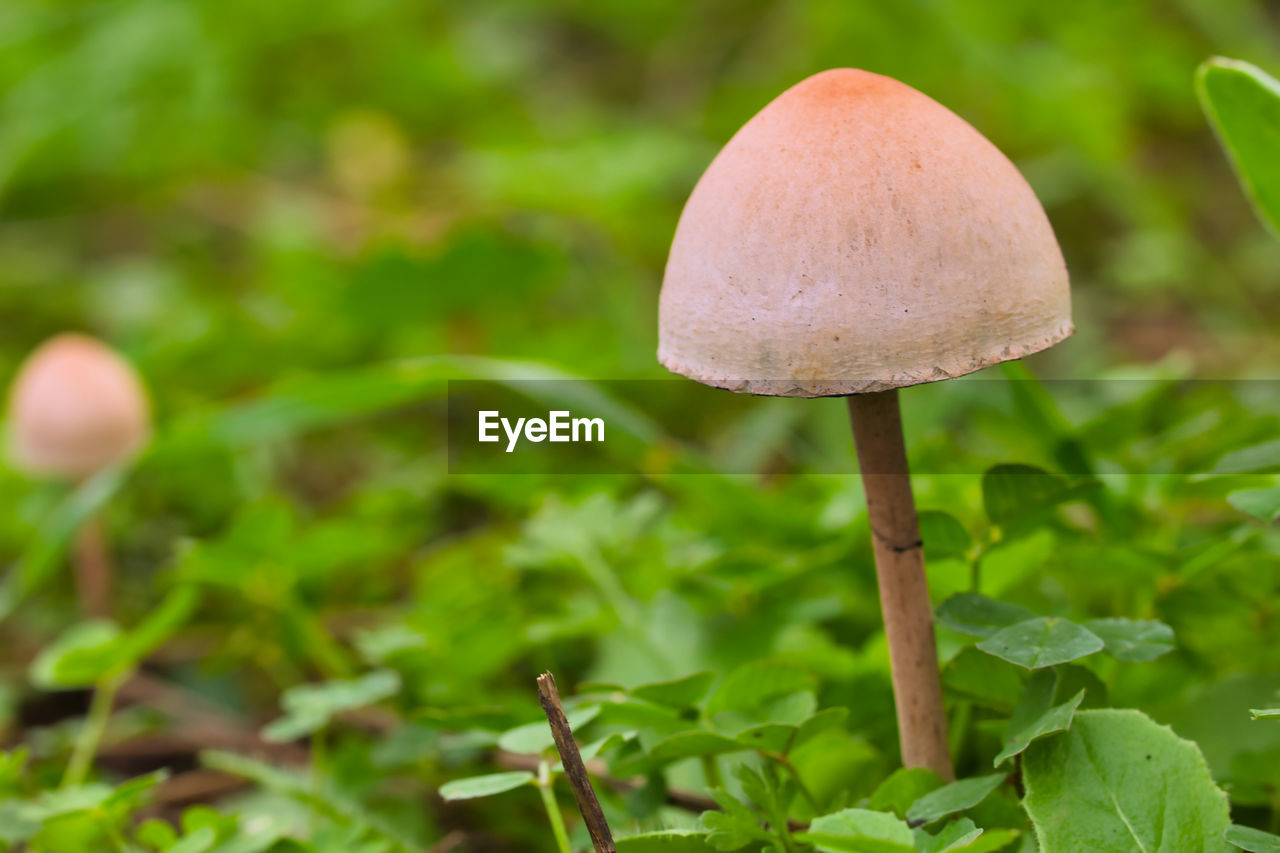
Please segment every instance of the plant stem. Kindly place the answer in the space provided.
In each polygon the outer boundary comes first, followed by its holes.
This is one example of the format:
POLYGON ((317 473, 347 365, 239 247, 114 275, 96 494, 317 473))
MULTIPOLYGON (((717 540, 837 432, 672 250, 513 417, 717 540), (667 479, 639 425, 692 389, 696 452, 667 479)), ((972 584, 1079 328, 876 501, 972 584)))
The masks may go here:
POLYGON ((544 761, 540 764, 537 782, 541 799, 558 846, 559 853, 573 853, 561 812, 555 798, 552 788, 552 781, 548 762, 544 761))
POLYGON ((949 781, 955 778, 947 741, 947 724, 942 695, 931 604, 924 567, 923 550, 908 468, 896 389, 847 397, 867 505, 884 623, 889 652, 903 762, 905 766, 931 768, 949 781))
POLYGON ((800 793, 806 802, 813 811, 815 816, 822 815, 822 810, 813 794, 803 780, 798 770, 786 755, 771 755, 772 758, 785 767, 793 778, 800 793))
POLYGON ((717 761, 715 755, 702 755, 701 760, 705 781, 708 789, 724 788, 724 781, 717 761))
POLYGON ((111 611, 110 596, 113 573, 113 567, 107 550, 106 539, 100 515, 92 515, 84 521, 75 535, 72 559, 78 596, 82 612, 89 618, 110 619, 111 611))
POLYGON ((327 762, 327 752, 324 728, 314 731, 311 738, 312 784, 313 793, 319 798, 323 790, 324 767, 327 762))
POLYGON ((76 740, 62 783, 63 788, 75 787, 83 783, 86 778, 99 744, 104 734, 112 712, 116 695, 120 687, 130 675, 127 671, 108 674, 96 685, 87 718, 76 740))

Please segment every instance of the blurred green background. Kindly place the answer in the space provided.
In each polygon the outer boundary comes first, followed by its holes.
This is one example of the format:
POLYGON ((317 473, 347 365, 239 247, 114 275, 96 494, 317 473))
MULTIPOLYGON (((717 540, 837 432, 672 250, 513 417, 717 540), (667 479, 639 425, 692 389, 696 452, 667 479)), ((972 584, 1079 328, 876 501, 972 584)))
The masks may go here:
MULTIPOLYGON (((1280 5, 1252 0, 690 2, 686 0, 318 3, 295 0, 8 0, 0 4, 0 373, 7 378, 34 344, 63 329, 87 330, 123 350, 152 390, 164 445, 141 463, 107 517, 120 567, 117 602, 126 624, 154 605, 157 587, 178 576, 214 588, 197 621, 155 657, 167 676, 263 720, 276 714, 280 689, 361 669, 360 632, 402 623, 427 639, 395 664, 405 677, 404 710, 491 705, 537 720, 530 675, 545 668, 632 684, 775 654, 799 662, 823 680, 822 703, 854 705, 837 768, 819 767, 826 787, 865 794, 893 763, 892 713, 858 481, 852 478, 789 475, 853 453, 839 404, 759 400, 712 424, 709 454, 753 460, 759 477, 447 477, 441 381, 556 369, 592 379, 656 379, 656 305, 666 251, 685 197, 716 151, 744 121, 785 88, 820 69, 848 65, 887 74, 918 88, 966 118, 1016 162, 1044 202, 1071 268, 1077 335, 1029 363, 1038 376, 1275 378, 1280 359, 1280 248, 1256 222, 1197 104, 1191 78, 1204 57, 1222 53, 1280 69, 1280 5), (627 600, 598 595, 600 559, 625 580, 627 600), (658 650, 651 659, 635 655, 636 631, 658 650), (316 630, 338 637, 338 647, 316 650, 316 630), (450 356, 396 368, 392 359, 450 356)), ((1165 619, 1179 632, 1179 652, 1134 673, 1101 667, 1116 704, 1135 704, 1201 738, 1219 778, 1238 778, 1237 803, 1278 814, 1277 737, 1243 731, 1233 715, 1278 687, 1280 542, 1225 502, 1236 481, 1142 476, 1207 471, 1228 451, 1277 434, 1246 393, 1206 386, 1184 396, 1121 384, 1057 421, 1042 398, 918 389, 905 394, 914 459, 926 467, 960 449, 981 461, 1052 464, 1066 429, 1099 461, 1111 506, 1074 507, 1052 525, 1001 545, 984 564, 986 589, 1053 612, 1165 619)), ((47 565, 45 590, 6 623, 0 716, 11 733, 26 661, 72 618, 70 582, 47 565)), ((38 567, 63 487, 0 474, 0 557, 38 567)), ((978 477, 920 477, 920 502, 982 527, 978 477)), ((969 566, 930 557, 937 596, 966 587, 969 566)), ((333 760, 362 785, 396 758, 351 754, 333 760)), ((414 833, 433 839, 435 818, 401 806, 414 833)), ((457 755, 426 771, 433 784, 460 773, 457 755)))
POLYGON ((294 371, 358 364, 390 356, 443 352, 530 357, 607 378, 655 377, 655 305, 665 251, 683 200, 707 162, 738 126, 784 88, 823 68, 852 65, 897 77, 957 111, 1010 155, 1039 193, 1060 236, 1073 278, 1079 335, 1053 355, 1055 374, 1089 376, 1119 360, 1147 361, 1180 350, 1217 375, 1237 375, 1275 362, 1279 249, 1256 228, 1195 101, 1190 80, 1199 60, 1218 52, 1274 68, 1280 61, 1275 5, 1237 0, 1034 2, 386 2, 14 2, 0 8, 0 306, 4 372, 42 337, 65 328, 89 329, 123 348, 141 365, 165 414, 248 391, 294 371))

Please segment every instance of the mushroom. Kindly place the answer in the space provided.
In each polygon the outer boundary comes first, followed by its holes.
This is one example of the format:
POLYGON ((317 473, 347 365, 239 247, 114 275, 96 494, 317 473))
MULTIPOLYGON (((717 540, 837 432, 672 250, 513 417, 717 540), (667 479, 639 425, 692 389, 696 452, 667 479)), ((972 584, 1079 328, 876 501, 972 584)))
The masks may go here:
MULTIPOLYGON (((139 451, 149 437, 149 406, 144 388, 133 367, 110 348, 86 335, 70 333, 55 336, 34 349, 20 368, 10 390, 8 452, 15 467, 35 475, 80 482, 139 451)), ((110 611, 111 564, 108 558, 100 518, 86 520, 77 534, 74 552, 77 586, 83 610, 89 616, 106 617, 110 611)))
POLYGON ((1013 164, 969 124, 933 100, 899 81, 861 70, 837 69, 811 76, 780 95, 736 133, 698 181, 681 215, 668 259, 660 299, 659 361, 674 373, 735 392, 792 397, 847 396, 872 534, 882 612, 888 641, 903 762, 953 779, 930 602, 900 420, 897 388, 959 376, 1045 349, 1072 333, 1068 273, 1051 227, 1034 193, 1013 164))

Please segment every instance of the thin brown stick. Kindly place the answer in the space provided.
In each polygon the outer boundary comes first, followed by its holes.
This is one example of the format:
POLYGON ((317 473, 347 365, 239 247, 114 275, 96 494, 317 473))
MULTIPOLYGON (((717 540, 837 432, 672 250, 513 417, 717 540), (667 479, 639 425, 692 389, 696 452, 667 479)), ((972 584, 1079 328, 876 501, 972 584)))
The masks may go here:
POLYGON ((947 737, 947 724, 942 696, 931 605, 928 591, 918 519, 911 487, 896 390, 847 397, 868 509, 882 611, 888 643, 903 763, 907 767, 929 767, 950 782, 954 777, 947 737))
POLYGON ((107 550, 106 540, 101 519, 97 514, 84 521, 75 537, 73 559, 77 591, 82 612, 88 617, 105 619, 111 616, 111 592, 113 569, 107 550))
POLYGON ((551 728, 566 776, 569 780, 592 841, 596 853, 617 853, 611 832, 589 778, 588 773, 564 712, 553 675, 547 672, 537 678, 540 701, 551 728))

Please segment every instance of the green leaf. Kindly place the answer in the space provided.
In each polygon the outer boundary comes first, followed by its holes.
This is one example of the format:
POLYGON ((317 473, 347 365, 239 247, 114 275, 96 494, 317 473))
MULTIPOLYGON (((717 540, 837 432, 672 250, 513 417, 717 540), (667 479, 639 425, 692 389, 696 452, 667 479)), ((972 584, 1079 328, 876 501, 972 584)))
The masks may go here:
POLYGON ((39 653, 30 666, 29 675, 33 684, 43 689, 54 689, 92 686, 111 669, 114 648, 122 633, 114 623, 96 620, 74 624, 39 653))
POLYGON ((164 853, 206 853, 213 848, 217 841, 216 831, 209 827, 202 827, 178 841, 171 846, 165 849, 164 853))
POLYGON ((896 853, 916 850, 914 834, 906 824, 894 815, 857 808, 851 808, 814 819, 808 831, 795 836, 800 840, 813 845, 825 853, 896 853))
POLYGON ((965 592, 951 596, 936 609, 939 623, 958 632, 973 636, 988 637, 1003 628, 1034 618, 1035 613, 1019 605, 993 599, 974 593, 965 592))
POLYGON ((649 753, 651 758, 657 761, 667 762, 695 756, 706 756, 738 751, 750 748, 729 737, 708 731, 688 731, 679 733, 660 741, 653 746, 649 753))
MULTIPOLYGON (((1018 829, 1000 828, 999 829, 985 830, 975 837, 970 833, 959 838, 948 846, 942 848, 938 853, 994 853, 994 851, 1003 851, 1022 834, 1018 829)), ((920 837, 924 830, 916 829, 917 850, 928 850, 920 837)), ((956 825, 972 824, 967 818, 948 825, 956 825)))
POLYGON ((1271 709, 1251 709, 1250 712, 1253 720, 1257 720, 1280 719, 1280 708, 1273 708, 1271 709))
POLYGON ((944 666, 942 674, 943 685, 949 690, 959 694, 978 705, 1006 714, 1011 713, 1019 700, 1023 689, 1024 669, 971 646, 965 648, 944 666))
MULTIPOLYGON (((829 729, 841 725, 847 716, 848 710, 844 708, 829 708, 808 716, 800 723, 771 722, 748 727, 736 733, 733 738, 739 743, 751 749, 785 754, 829 729)), ((803 693, 794 696, 810 696, 813 694, 803 693)))
POLYGON ((719 687, 712 695, 705 710, 708 717, 725 710, 748 709, 754 708, 775 697, 804 690, 812 686, 813 678, 809 673, 793 666, 766 660, 760 660, 747 663, 730 672, 719 687))
POLYGON ((1022 667, 1036 669, 1068 662, 1096 653, 1104 648, 1103 640, 1082 626, 1063 618, 1041 617, 1022 622, 1001 630, 976 645, 978 649, 1022 667))
POLYGON ((199 593, 193 585, 183 584, 170 592, 166 597, 138 626, 125 634, 111 622, 93 621, 75 624, 40 653, 31 665, 30 673, 33 683, 44 688, 88 687, 110 676, 120 675, 138 664, 188 620, 198 603, 199 593))
POLYGON ((1024 804, 1035 826, 1042 853, 1075 853, 1086 850, 1098 853, 1130 853, 1135 850, 1160 851, 1218 851, 1223 849, 1223 836, 1229 824, 1227 798, 1214 783, 1199 749, 1138 711, 1110 709, 1078 712, 1069 732, 1034 742, 1023 756, 1024 804))
POLYGON ((1152 620, 1134 620, 1119 618, 1089 620, 1083 625, 1104 642, 1106 652, 1118 660, 1130 662, 1147 662, 1174 650, 1174 634, 1171 627, 1161 622, 1152 620))
POLYGON ((922 829, 915 829, 914 835, 917 853, 943 853, 967 849, 983 834, 983 830, 979 828, 967 817, 947 824, 937 835, 933 835, 922 829))
POLYGON ((935 771, 925 768, 907 768, 903 767, 896 770, 875 789, 868 801, 868 806, 875 811, 890 811, 904 819, 907 811, 912 804, 923 796, 943 786, 942 777, 935 771))
POLYGON ((681 710, 692 707, 705 697, 715 680, 715 674, 711 672, 699 672, 678 679, 639 686, 630 691, 630 695, 636 698, 666 707, 681 710))
POLYGON ((984 508, 989 519, 994 524, 1006 527, 1031 519, 1071 497, 1074 491, 1064 478, 1035 467, 1021 464, 1000 464, 986 470, 982 479, 984 508))
POLYGON ((1280 487, 1241 490, 1230 493, 1227 497, 1228 502, 1235 508, 1264 522, 1271 523, 1280 519, 1280 487))
POLYGON ((1222 58, 1214 58, 1201 65, 1196 78, 1197 89, 1202 105, 1230 158, 1240 180, 1260 217, 1275 233, 1280 234, 1280 134, 1280 83, 1260 69, 1246 62, 1222 58))
MULTIPOLYGON (((549 725, 544 719, 513 728, 505 732, 499 737, 498 744, 501 748, 510 752, 526 754, 538 754, 556 745, 549 725)), ((601 710, 601 705, 594 704, 566 710, 566 717, 572 731, 576 732, 596 718, 601 710)))
POLYGON ((1211 472, 1217 474, 1235 474, 1273 472, 1280 468, 1280 439, 1274 439, 1258 444, 1232 450, 1224 454, 1215 464, 1211 472))
POLYGON ((712 789, 711 794, 721 811, 705 811, 699 819, 707 832, 706 841, 715 850, 737 850, 755 841, 773 842, 774 836, 763 828, 757 815, 741 801, 721 789, 712 789))
POLYGON ((1225 839, 1231 844, 1250 853, 1280 853, 1280 836, 1265 832, 1254 828, 1238 825, 1231 825, 1225 833, 1225 839))
POLYGON ((368 706, 397 694, 401 687, 398 673, 391 670, 376 670, 354 679, 329 681, 319 684, 305 684, 289 688, 282 696, 282 703, 287 715, 272 722, 263 731, 264 739, 274 742, 286 742, 312 733, 324 727, 339 713, 368 706))
POLYGON ((448 801, 480 798, 503 793, 533 782, 536 777, 529 771, 513 771, 465 778, 451 781, 441 786, 439 792, 442 798, 448 801))
POLYGON ((908 809, 907 819, 912 826, 928 824, 947 816, 968 809, 980 803, 1009 776, 1005 772, 957 781, 944 786, 921 797, 908 809))
POLYGON ((615 838, 615 847, 618 853, 705 853, 715 849, 707 842, 707 833, 697 830, 665 830, 615 838))
POLYGON ((950 557, 965 557, 972 546, 972 538, 961 522, 949 513, 939 510, 922 510, 918 517, 920 533, 926 555, 931 559, 938 559, 950 557))
POLYGON ((1068 701, 1055 707, 1052 703, 1058 680, 1057 674, 1051 670, 1045 669, 1039 671, 1029 680, 1021 700, 1006 728, 1002 741, 1004 746, 993 762, 993 766, 998 767, 1006 761, 1023 752, 1034 740, 1069 728, 1074 715, 1085 695, 1085 690, 1080 690, 1068 701))

